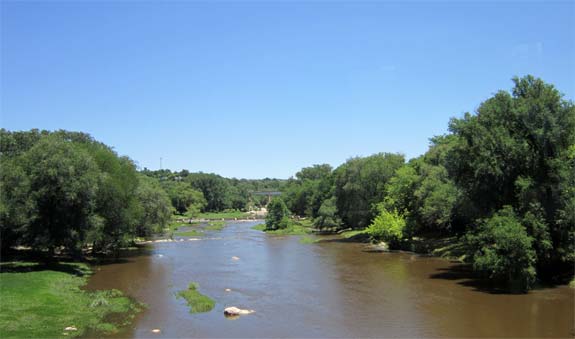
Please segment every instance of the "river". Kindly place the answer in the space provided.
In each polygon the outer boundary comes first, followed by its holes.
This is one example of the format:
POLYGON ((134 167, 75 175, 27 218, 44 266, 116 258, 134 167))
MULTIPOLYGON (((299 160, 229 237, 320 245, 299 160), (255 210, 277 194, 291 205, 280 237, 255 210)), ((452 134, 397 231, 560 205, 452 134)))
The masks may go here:
POLYGON ((473 280, 464 266, 441 259, 405 253, 382 253, 370 251, 366 244, 330 241, 308 244, 301 243, 298 236, 273 236, 251 229, 255 222, 231 222, 222 231, 214 231, 199 239, 153 244, 147 249, 122 258, 119 262, 97 266, 95 273, 89 280, 88 288, 95 289, 115 288, 146 304, 147 308, 136 317, 133 322, 113 337, 189 338, 194 337, 379 337, 574 337, 575 291, 565 286, 537 289, 526 294, 503 294, 485 287, 473 280), (191 314, 185 300, 176 298, 177 292, 186 288, 191 281, 199 282, 199 291, 217 301, 215 308, 207 313, 191 314), (229 306, 252 309, 257 312, 232 320, 224 317, 223 310, 229 306), (152 333, 157 328, 162 332, 152 333))

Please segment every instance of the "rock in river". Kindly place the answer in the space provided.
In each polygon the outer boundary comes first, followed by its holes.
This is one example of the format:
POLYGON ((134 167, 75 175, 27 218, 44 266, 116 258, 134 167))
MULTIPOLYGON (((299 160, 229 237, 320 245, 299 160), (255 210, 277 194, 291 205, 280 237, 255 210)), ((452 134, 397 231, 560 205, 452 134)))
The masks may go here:
POLYGON ((240 309, 236 307, 227 307, 226 309, 225 307, 224 314, 227 316, 234 316, 245 315, 250 314, 256 312, 253 310, 240 309))

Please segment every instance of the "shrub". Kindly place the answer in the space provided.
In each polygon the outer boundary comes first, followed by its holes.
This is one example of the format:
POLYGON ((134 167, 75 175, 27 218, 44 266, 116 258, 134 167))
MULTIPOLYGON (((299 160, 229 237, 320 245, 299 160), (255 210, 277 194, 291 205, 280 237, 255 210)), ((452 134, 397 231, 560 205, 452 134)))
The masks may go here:
POLYGON ((506 206, 490 218, 482 221, 476 233, 468 236, 467 239, 471 249, 471 257, 474 269, 485 274, 491 279, 507 282, 509 289, 526 291, 535 281, 536 274, 534 266, 536 259, 535 251, 532 246, 533 240, 527 233, 524 226, 520 222, 511 207, 506 206))
POLYGON ((274 198, 268 205, 268 212, 266 218, 266 230, 271 230, 284 229, 288 227, 289 223, 289 212, 285 203, 281 198, 274 198))
POLYGON ((367 229, 367 232, 373 240, 382 240, 390 244, 390 246, 394 246, 398 244, 398 242, 402 240, 403 236, 403 232, 406 225, 405 218, 396 211, 397 210, 390 211, 384 208, 380 204, 379 209, 379 213, 367 229))

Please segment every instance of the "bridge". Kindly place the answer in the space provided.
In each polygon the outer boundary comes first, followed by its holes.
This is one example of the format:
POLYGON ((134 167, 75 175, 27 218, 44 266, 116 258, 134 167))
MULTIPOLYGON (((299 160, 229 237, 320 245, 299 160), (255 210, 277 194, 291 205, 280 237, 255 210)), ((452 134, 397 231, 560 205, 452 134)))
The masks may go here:
POLYGON ((268 198, 268 205, 270 203, 273 196, 278 196, 282 194, 282 192, 278 191, 250 191, 252 192, 248 192, 252 195, 263 196, 267 196, 268 198))

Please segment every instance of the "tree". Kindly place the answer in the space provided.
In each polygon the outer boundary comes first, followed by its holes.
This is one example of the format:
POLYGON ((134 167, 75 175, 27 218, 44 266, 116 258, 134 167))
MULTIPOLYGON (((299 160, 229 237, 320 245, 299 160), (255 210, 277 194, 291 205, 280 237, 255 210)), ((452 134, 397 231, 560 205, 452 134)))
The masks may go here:
POLYGON ((271 230, 284 229, 288 227, 289 223, 289 212, 283 200, 278 197, 274 197, 268 205, 268 209, 266 219, 266 230, 271 230))
POLYGON ((373 240, 382 240, 388 243, 392 247, 396 247, 403 238, 403 234, 406 224, 404 217, 394 210, 392 211, 387 210, 383 204, 379 204, 378 207, 379 213, 368 227, 367 232, 373 240))
POLYGON ((97 202, 95 211, 98 221, 89 233, 88 241, 92 243, 94 251, 115 251, 128 244, 136 233, 139 209, 139 204, 137 193, 139 182, 135 165, 132 160, 126 157, 118 157, 116 153, 104 145, 91 143, 83 146, 89 151, 101 171, 97 194, 97 202))
POLYGON ((80 251, 87 233, 94 224, 93 212, 96 206, 98 190, 99 172, 96 164, 86 151, 53 135, 42 139, 21 156, 20 161, 28 183, 31 206, 28 224, 24 234, 26 243, 36 248, 42 249, 47 248, 52 252, 58 247, 62 246, 76 253, 80 251))
POLYGON ((230 191, 230 184, 222 177, 216 174, 198 173, 190 173, 186 179, 191 183, 192 187, 202 192, 207 203, 206 204, 204 210, 209 212, 214 211, 222 211, 232 207, 230 191))
POLYGON ((140 208, 136 231, 136 236, 149 236, 153 234, 162 232, 170 220, 172 213, 172 208, 170 198, 160 185, 157 180, 143 175, 138 175, 139 183, 137 191, 137 196, 140 208))
POLYGON ((324 200, 332 196, 332 182, 331 177, 332 167, 327 164, 322 164, 304 168, 297 173, 295 179, 290 179, 286 185, 284 198, 287 205, 291 212, 297 215, 315 218, 324 200))
POLYGON ((573 187, 572 174, 575 170, 575 163, 569 160, 570 150, 575 143, 575 107, 572 102, 563 100, 562 95, 551 85, 531 76, 513 79, 515 85, 511 93, 502 91, 481 104, 476 115, 467 114, 461 119, 451 119, 450 129, 457 137, 455 146, 450 150, 447 165, 450 175, 464 194, 477 209, 471 219, 488 217, 506 205, 512 206, 525 225, 529 224, 529 235, 537 238, 543 246, 536 246, 537 257, 541 259, 540 268, 562 263, 573 265, 573 245, 574 223, 569 221, 569 211, 572 207, 572 194, 566 193, 573 187), (545 243, 549 238, 552 250, 545 243), (550 259, 545 259, 550 252, 550 259))
POLYGON ((504 282, 513 290, 528 290, 535 280, 536 272, 534 267, 536 254, 532 246, 533 238, 529 236, 510 206, 506 206, 491 217, 482 221, 476 233, 468 235, 467 239, 471 249, 470 255, 473 263, 474 269, 483 273, 490 278, 504 282))
POLYGON ((374 206, 385 198, 385 186, 398 168, 404 165, 404 156, 399 154, 381 153, 363 158, 353 158, 349 160, 334 171, 335 179, 335 193, 338 212, 345 224, 353 228, 363 228, 369 225, 375 214, 374 206))
POLYGON ((192 188, 189 183, 176 181, 161 181, 170 198, 172 205, 177 213, 181 215, 185 214, 187 212, 193 216, 197 215, 207 204, 202 192, 192 188))
POLYGON ((321 206, 314 221, 314 224, 318 229, 335 227, 338 228, 341 226, 342 222, 338 216, 335 197, 331 197, 331 198, 324 201, 321 206))

